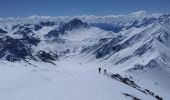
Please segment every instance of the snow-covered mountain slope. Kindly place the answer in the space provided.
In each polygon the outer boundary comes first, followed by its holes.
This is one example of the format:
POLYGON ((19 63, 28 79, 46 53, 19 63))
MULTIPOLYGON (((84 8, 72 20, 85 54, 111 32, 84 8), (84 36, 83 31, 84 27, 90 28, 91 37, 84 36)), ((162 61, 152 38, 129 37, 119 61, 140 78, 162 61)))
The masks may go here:
POLYGON ((35 67, 31 65, 23 63, 22 62, 13 64, 14 63, 5 62, 1 63, 1 68, 0 73, 1 71, 0 99, 5 100, 12 100, 10 99, 17 100, 27 100, 32 99, 37 100, 41 99, 42 100, 49 100, 47 99, 53 100, 57 99, 68 100, 103 100, 107 99, 126 100, 130 100, 136 98, 136 100, 140 99, 145 100, 156 100, 156 98, 146 94, 138 90, 120 82, 109 78, 109 77, 105 76, 102 74, 98 74, 96 65, 85 63, 78 58, 71 58, 73 59, 67 58, 69 59, 62 59, 61 61, 57 62, 56 61, 57 66, 53 66, 45 63, 36 63, 35 65, 39 67, 35 67), (126 96, 125 94, 129 94, 131 96, 126 96), (6 74, 9 73, 11 74, 6 74))
POLYGON ((170 43, 170 14, 153 14, 149 15, 142 11, 127 15, 109 16, 87 16, 65 17, 41 17, 37 16, 26 18, 12 18, 0 19, 0 69, 1 73, 0 82, 0 98, 4 100, 24 100, 30 99, 37 100, 57 99, 66 100, 70 99, 79 100, 105 100, 109 99, 124 100, 132 99, 135 100, 141 99, 142 100, 162 100, 161 98, 168 100, 170 99, 170 86, 169 88, 170 80, 170 43), (107 70, 107 75, 98 75, 98 67, 100 67, 107 70))

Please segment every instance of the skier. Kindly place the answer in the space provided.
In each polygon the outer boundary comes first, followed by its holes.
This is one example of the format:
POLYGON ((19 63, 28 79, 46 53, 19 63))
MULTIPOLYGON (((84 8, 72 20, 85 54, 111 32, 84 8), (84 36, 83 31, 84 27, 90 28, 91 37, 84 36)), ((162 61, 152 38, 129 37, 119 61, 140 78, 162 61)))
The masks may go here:
POLYGON ((107 72, 105 68, 104 71, 104 75, 108 74, 105 72, 107 72))
POLYGON ((98 69, 100 75, 101 70, 100 66, 98 69))

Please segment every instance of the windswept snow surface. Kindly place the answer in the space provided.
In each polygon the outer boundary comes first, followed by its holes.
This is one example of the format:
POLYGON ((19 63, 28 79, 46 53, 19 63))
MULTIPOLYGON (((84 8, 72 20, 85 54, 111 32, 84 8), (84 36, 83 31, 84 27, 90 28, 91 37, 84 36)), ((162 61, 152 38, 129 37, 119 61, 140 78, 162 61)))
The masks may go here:
POLYGON ((152 97, 141 92, 118 81, 111 79, 110 78, 103 75, 103 73, 99 74, 97 68, 96 64, 92 63, 86 63, 86 64, 81 61, 80 58, 74 57, 72 59, 68 58, 63 58, 62 61, 58 61, 56 66, 54 66, 46 64, 41 64, 37 63, 38 67, 33 66, 29 65, 21 62, 17 64, 18 63, 1 62, 0 73, 1 73, 0 80, 0 100, 57 100, 112 100, 131 100, 132 98, 124 96, 123 93, 127 93, 140 99, 145 100, 154 100, 156 99, 152 97))

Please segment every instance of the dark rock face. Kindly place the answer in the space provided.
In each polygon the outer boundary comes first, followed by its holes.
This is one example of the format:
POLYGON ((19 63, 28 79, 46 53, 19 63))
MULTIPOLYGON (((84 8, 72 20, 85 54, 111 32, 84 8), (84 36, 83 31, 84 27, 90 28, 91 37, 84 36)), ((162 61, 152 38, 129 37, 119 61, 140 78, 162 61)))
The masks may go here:
POLYGON ((110 49, 109 46, 106 46, 102 48, 97 50, 96 53, 96 58, 98 59, 103 57, 112 52, 113 53, 115 53, 121 50, 122 49, 124 49, 120 46, 122 45, 114 45, 116 46, 112 46, 110 49))
POLYGON ((158 18, 158 22, 165 24, 170 24, 170 14, 165 14, 163 15, 158 18))
MULTIPOLYGON (((39 58, 42 61, 48 62, 53 63, 51 62, 58 59, 58 55, 56 53, 52 52, 47 52, 43 51, 35 52, 33 50, 33 46, 37 46, 39 44, 40 40, 40 39, 35 37, 35 32, 34 34, 33 30, 37 31, 43 28, 43 26, 52 26, 56 24, 53 22, 41 22, 37 24, 18 24, 13 26, 12 29, 12 30, 16 31, 12 34, 18 34, 22 36, 23 37, 15 38, 11 37, 4 34, 0 37, 0 59, 6 59, 6 60, 14 62, 15 61, 26 60, 30 59, 38 61, 39 58)), ((61 34, 64 34, 65 30, 59 29, 61 30, 54 30, 50 31, 48 35, 49 37, 52 36, 58 37, 60 33, 61 34)), ((57 41, 64 42, 64 40, 61 41, 59 38, 57 38, 49 42, 57 41)), ((2 30, 1 29, 2 33, 6 33, 6 32, 2 30)))
MULTIPOLYGON (((111 78, 121 82, 131 87, 132 87, 137 90, 147 95, 149 95, 157 99, 158 100, 163 100, 163 98, 157 95, 154 95, 156 94, 147 89, 145 89, 141 87, 132 80, 126 77, 123 77, 119 74, 107 74, 109 73, 105 74, 106 75, 109 77, 111 77, 111 78)), ((133 100, 141 100, 129 94, 125 93, 122 93, 126 96, 128 96, 133 98, 133 100)))
POLYGON ((20 29, 25 27, 19 24, 16 25, 15 24, 12 28, 12 30, 16 29, 20 29))
POLYGON ((7 31, 0 29, 0 33, 9 33, 7 31))
POLYGON ((18 25, 14 25, 12 28, 12 30, 16 29, 20 29, 19 30, 27 27, 27 28, 31 26, 33 24, 16 24, 18 25))
POLYGON ((57 30, 53 29, 55 30, 51 30, 47 35, 44 36, 47 37, 53 37, 58 38, 59 36, 59 34, 63 34, 63 31, 57 30))
POLYGON ((151 41, 143 45, 139 48, 136 50, 135 49, 134 56, 139 56, 140 57, 144 54, 149 50, 153 50, 152 44, 150 44, 154 41, 152 39, 151 41))
POLYGON ((152 17, 150 18, 145 18, 140 21, 138 20, 133 21, 131 25, 127 26, 126 29, 128 29, 134 27, 139 28, 143 26, 147 26, 148 25, 156 22, 157 20, 157 19, 152 17))
POLYGON ((13 34, 19 34, 23 36, 23 37, 27 37, 29 33, 33 33, 34 34, 32 30, 30 28, 26 27, 21 27, 23 28, 19 28, 19 30, 13 34))
POLYGON ((41 25, 37 24, 34 25, 34 30, 37 31, 43 28, 41 25))
POLYGON ((33 59, 35 60, 32 54, 33 53, 32 48, 33 44, 34 46, 38 46, 37 45, 40 41, 39 39, 32 37, 24 37, 20 39, 15 39, 11 37, 7 36, 3 36, 5 37, 0 38, 0 58, 5 57, 7 57, 5 58, 9 61, 16 61, 23 60, 27 58, 33 59))
POLYGON ((15 39, 11 37, 7 36, 6 36, 2 38, 0 38, 0 58, 6 57, 5 58, 6 60, 14 62, 15 61, 25 60, 30 59, 38 61, 37 60, 39 59, 36 59, 37 57, 43 61, 46 62, 50 62, 51 64, 53 60, 54 61, 58 59, 58 57, 57 53, 51 52, 40 51, 36 53, 35 52, 35 56, 34 54, 33 56, 34 52, 32 49, 32 45, 37 46, 37 45, 40 41, 39 39, 32 37, 25 37, 21 39, 15 39))
POLYGON ((82 27, 86 27, 87 25, 87 23, 85 23, 79 19, 77 18, 75 18, 73 19, 67 23, 62 26, 65 30, 70 30, 82 27))
POLYGON ((37 54, 37 55, 41 60, 45 62, 49 62, 54 61, 58 59, 58 55, 52 52, 39 51, 37 54))
POLYGON ((8 36, 2 39, 1 37, 0 41, 0 45, 1 49, 0 50, 1 58, 5 56, 6 54, 6 59, 9 61, 18 61, 22 59, 24 59, 29 56, 30 57, 32 57, 32 51, 30 47, 24 44, 25 43, 21 40, 12 38, 13 37, 8 37, 8 36))
POLYGON ((55 22, 52 22, 49 21, 45 22, 40 22, 40 25, 45 26, 54 26, 55 24, 55 22))
POLYGON ((37 38, 36 38, 33 36, 34 34, 31 28, 27 27, 21 27, 23 28, 19 28, 19 30, 13 34, 19 34, 23 36, 20 40, 19 38, 19 40, 26 44, 37 46, 37 44, 41 41, 37 38), (31 32, 31 36, 30 34, 31 32))
POLYGON ((97 49, 95 53, 96 54, 96 58, 98 58, 98 59, 103 57, 106 56, 106 55, 112 53, 110 52, 115 53, 119 51, 123 48, 121 45, 117 44, 119 42, 123 40, 125 38, 122 36, 118 36, 114 38, 110 41, 110 42, 97 49))
POLYGON ((22 40, 25 44, 29 44, 32 45, 37 46, 40 41, 40 39, 34 37, 28 36, 26 37, 25 37, 19 40, 22 40))
POLYGON ((123 93, 125 96, 133 98, 131 99, 134 100, 142 100, 132 95, 127 93, 123 93))
POLYGON ((140 70, 144 69, 145 66, 140 64, 135 64, 134 67, 129 69, 128 71, 133 71, 140 70))
POLYGON ((145 67, 150 68, 158 67, 159 66, 158 62, 154 59, 152 60, 146 65, 145 66, 145 67))
POLYGON ((163 44, 167 46, 169 46, 170 36, 168 32, 159 32, 160 34, 155 37, 155 38, 163 44))
POLYGON ((122 43, 120 43, 121 41, 125 39, 125 37, 121 36, 114 37, 109 43, 107 43, 96 50, 95 55, 96 53, 96 58, 98 58, 98 59, 103 57, 111 53, 113 54, 118 52, 123 49, 128 48, 126 47, 132 46, 137 43, 144 37, 144 33, 142 32, 137 34, 136 34, 122 43))
POLYGON ((80 20, 81 19, 76 18, 73 19, 67 23, 69 26, 80 26, 85 24, 80 20))
POLYGON ((25 28, 19 32, 22 34, 33 33, 31 29, 26 27, 27 28, 25 28))
POLYGON ((64 24, 59 27, 60 32, 63 33, 68 30, 79 29, 77 28, 83 27, 87 27, 88 25, 88 24, 84 22, 77 18, 75 18, 69 21, 69 22, 64 24))
POLYGON ((52 30, 46 35, 44 36, 47 37, 54 37, 58 38, 59 34, 64 35, 65 34, 67 30, 71 30, 80 28, 81 27, 87 27, 88 26, 87 23, 82 22, 80 19, 74 18, 74 19, 70 21, 67 23, 63 24, 57 29, 52 30))
POLYGON ((134 67, 129 69, 128 70, 128 71, 132 71, 143 70, 147 68, 147 69, 150 68, 154 68, 160 66, 160 63, 159 65, 155 59, 154 59, 150 61, 149 62, 149 63, 145 65, 139 64, 139 63, 134 65, 134 67))
POLYGON ((124 58, 123 58, 115 63, 116 64, 120 64, 130 59, 132 56, 128 56, 124 58))

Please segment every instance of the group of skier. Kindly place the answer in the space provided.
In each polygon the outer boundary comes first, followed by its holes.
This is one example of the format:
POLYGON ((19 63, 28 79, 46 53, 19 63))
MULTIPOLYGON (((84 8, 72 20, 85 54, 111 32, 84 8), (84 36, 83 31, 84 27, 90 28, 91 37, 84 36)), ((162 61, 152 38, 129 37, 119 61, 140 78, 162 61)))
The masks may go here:
MULTIPOLYGON (((107 70, 106 69, 102 70, 104 71, 104 75, 108 74, 107 73, 107 70)), ((99 74, 101 73, 101 67, 98 68, 99 74)))

